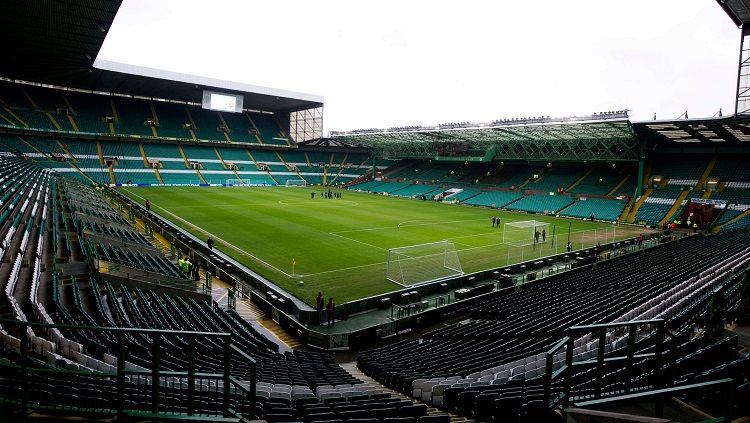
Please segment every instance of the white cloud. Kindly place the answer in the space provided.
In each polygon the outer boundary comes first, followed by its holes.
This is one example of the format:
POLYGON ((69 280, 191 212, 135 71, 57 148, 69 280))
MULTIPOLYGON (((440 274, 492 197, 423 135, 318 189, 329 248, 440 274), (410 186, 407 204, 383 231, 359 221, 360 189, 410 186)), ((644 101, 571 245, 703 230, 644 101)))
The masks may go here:
POLYGON ((629 2, 537 0, 533 2, 404 0, 358 1, 277 0, 270 2, 231 0, 125 0, 98 57, 104 59, 258 85, 324 95, 326 129, 350 129, 544 115, 561 116, 627 108, 633 109, 633 119, 675 118, 688 109, 691 117, 712 116, 721 106, 725 113, 733 111, 739 32, 717 4, 700 0, 634 0, 629 2))

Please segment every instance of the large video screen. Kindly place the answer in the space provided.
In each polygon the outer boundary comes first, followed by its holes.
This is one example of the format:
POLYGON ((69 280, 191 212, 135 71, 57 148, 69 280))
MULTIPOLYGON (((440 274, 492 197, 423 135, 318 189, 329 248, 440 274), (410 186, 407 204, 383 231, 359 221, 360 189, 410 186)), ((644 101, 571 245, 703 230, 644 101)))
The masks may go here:
POLYGON ((234 94, 225 93, 203 90, 202 106, 203 108, 217 111, 242 113, 243 108, 243 96, 234 94))

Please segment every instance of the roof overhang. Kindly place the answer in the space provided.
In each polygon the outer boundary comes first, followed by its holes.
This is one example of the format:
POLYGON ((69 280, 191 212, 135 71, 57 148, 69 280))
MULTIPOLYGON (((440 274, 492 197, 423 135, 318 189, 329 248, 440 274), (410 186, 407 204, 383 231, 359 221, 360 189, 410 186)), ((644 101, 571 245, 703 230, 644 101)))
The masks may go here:
POLYGON ((273 112, 285 112, 308 109, 323 106, 323 97, 319 96, 220 80, 117 63, 96 59, 103 42, 121 5, 122 0, 66 0, 46 1, 4 0, 0 3, 0 37, 3 41, 4 60, 0 61, 0 76, 14 80, 19 80, 64 87, 201 103, 203 89, 226 91, 244 95, 244 108, 273 112))
POLYGON ((738 27, 746 23, 750 22, 750 0, 716 0, 719 4, 738 27))
POLYGON ((740 115, 727 116, 729 117, 670 120, 645 121, 633 122, 633 127, 637 135, 649 145, 680 146, 711 146, 715 147, 732 146, 750 146, 750 116, 740 115))
POLYGON ((99 81, 98 89, 113 92, 121 92, 133 95, 180 100, 201 103, 203 90, 216 90, 243 95, 245 108, 276 112, 285 111, 303 110, 323 106, 323 100, 322 96, 229 81, 120 63, 97 59, 94 63, 94 68, 99 69, 103 74, 99 81))
POLYGON ((420 130, 403 130, 396 132, 380 132, 350 133, 332 138, 348 145, 368 147, 381 156, 398 157, 431 158, 442 160, 488 161, 497 158, 515 160, 588 161, 634 161, 638 159, 638 141, 627 118, 618 119, 511 125, 506 124, 490 125, 485 127, 420 130))

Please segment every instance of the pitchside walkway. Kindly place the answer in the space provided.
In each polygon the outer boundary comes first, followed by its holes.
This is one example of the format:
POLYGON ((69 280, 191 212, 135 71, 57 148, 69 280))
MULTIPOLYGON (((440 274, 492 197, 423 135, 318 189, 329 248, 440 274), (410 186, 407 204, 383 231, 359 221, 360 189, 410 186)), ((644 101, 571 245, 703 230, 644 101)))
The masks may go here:
MULTIPOLYGON (((385 309, 374 309, 350 315, 345 319, 340 319, 335 321, 334 327, 327 327, 325 311, 321 312, 321 324, 308 327, 315 331, 327 335, 353 332, 364 328, 391 323, 400 318, 406 317, 418 312, 413 310, 409 313, 407 305, 394 305, 385 309), (400 315, 399 309, 403 310, 400 315)), ((423 308, 422 311, 431 309, 456 302, 455 295, 456 289, 441 293, 422 296, 418 304, 427 303, 427 308, 423 308)), ((558 262, 536 269, 537 276, 535 280, 570 270, 572 265, 572 261, 566 263, 558 262)), ((527 282, 527 271, 511 273, 515 286, 520 286, 527 282)), ((485 279, 477 279, 458 289, 486 284, 494 281, 485 279)), ((643 249, 658 244, 658 240, 649 240, 644 242, 643 249)), ((614 257, 620 254, 620 251, 613 251, 608 254, 604 253, 602 257, 614 257)), ((632 246, 625 253, 630 253, 640 250, 638 247, 632 246)))

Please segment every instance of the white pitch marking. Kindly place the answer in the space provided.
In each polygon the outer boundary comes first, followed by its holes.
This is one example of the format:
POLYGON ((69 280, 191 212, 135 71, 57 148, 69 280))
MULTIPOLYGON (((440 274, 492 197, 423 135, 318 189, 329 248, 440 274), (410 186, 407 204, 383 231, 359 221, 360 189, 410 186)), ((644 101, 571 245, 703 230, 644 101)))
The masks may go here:
MULTIPOLYGON (((153 207, 158 208, 176 219, 197 230, 223 243, 241 254, 246 256, 284 275, 289 278, 293 278, 295 277, 286 272, 257 257, 238 247, 209 232, 204 229, 197 226, 174 214, 160 206, 155 206, 153 207)), ((139 198, 145 201, 145 198, 126 189, 126 191, 139 198)))
POLYGON ((329 235, 337 236, 346 240, 356 242, 367 246, 385 251, 388 249, 381 247, 361 241, 355 239, 340 235, 336 233, 330 232, 329 235))
POLYGON ((350 206, 359 206, 359 203, 354 201, 349 200, 327 201, 319 201, 310 199, 310 201, 295 201, 277 200, 280 205, 306 206, 312 206, 314 207, 320 205, 345 205, 341 203, 345 203, 350 206))

